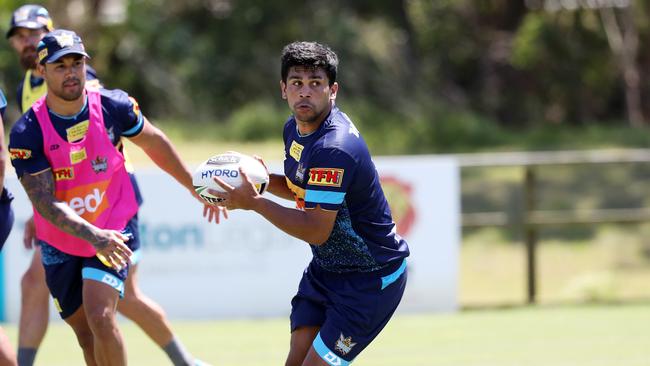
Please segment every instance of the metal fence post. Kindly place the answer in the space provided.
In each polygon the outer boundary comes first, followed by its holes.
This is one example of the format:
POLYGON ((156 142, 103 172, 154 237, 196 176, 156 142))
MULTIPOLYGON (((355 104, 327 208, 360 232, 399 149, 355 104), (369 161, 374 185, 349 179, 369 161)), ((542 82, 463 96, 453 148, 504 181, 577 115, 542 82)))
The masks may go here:
POLYGON ((524 194, 524 201, 525 205, 524 212, 525 243, 526 247, 527 279, 527 304, 533 304, 536 302, 536 260, 537 230, 536 226, 531 222, 532 214, 536 208, 536 184, 534 166, 526 166, 525 171, 524 194))

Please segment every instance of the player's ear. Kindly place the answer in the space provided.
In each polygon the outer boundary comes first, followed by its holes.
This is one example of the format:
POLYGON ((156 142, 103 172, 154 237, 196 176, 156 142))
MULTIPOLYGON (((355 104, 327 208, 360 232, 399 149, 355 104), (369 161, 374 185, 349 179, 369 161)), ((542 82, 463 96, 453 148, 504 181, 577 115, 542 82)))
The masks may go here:
POLYGON ((339 86, 337 82, 334 82, 330 88, 331 93, 330 98, 331 100, 335 100, 337 95, 338 89, 339 86))
POLYGON ((282 99, 287 99, 286 88, 286 83, 282 80, 280 80, 280 84, 281 92, 282 99))
POLYGON ((38 63, 36 66, 38 72, 43 75, 45 74, 45 65, 38 63))

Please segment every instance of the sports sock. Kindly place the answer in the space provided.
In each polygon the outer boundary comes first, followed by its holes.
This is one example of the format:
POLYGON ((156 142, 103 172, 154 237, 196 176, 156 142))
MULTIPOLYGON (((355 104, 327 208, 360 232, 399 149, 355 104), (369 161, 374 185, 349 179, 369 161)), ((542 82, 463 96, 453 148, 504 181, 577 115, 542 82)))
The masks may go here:
POLYGON ((163 348, 172 362, 174 366, 193 366, 194 359, 191 354, 187 351, 179 340, 175 337, 163 348))
POLYGON ((37 351, 37 349, 35 348, 29 348, 19 347, 18 350, 17 358, 18 366, 33 366, 33 365, 37 351))

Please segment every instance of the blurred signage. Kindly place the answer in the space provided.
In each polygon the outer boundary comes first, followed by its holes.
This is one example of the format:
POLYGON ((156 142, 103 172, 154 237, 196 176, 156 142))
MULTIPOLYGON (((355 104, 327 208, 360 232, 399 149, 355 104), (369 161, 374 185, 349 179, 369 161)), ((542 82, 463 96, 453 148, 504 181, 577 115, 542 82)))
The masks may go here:
MULTIPOLYGON (((230 218, 218 225, 207 223, 203 217, 201 204, 171 178, 157 169, 138 169, 137 176, 145 201, 140 213, 142 258, 139 269, 140 286, 144 292, 162 305, 172 319, 274 316, 289 315, 291 298, 295 293, 303 270, 312 257, 309 247, 303 242, 283 233, 258 215, 247 211, 230 212, 230 218)), ((409 259, 409 283, 399 311, 453 311, 457 308, 458 252, 460 232, 459 217, 459 169, 453 158, 431 157, 386 157, 374 159, 399 232, 409 241, 412 255, 409 259)), ((31 208, 19 182, 14 177, 8 179, 7 185, 16 196, 14 203, 16 225, 4 250, 4 295, 7 320, 15 322, 19 317, 20 279, 31 258, 31 252, 22 248, 22 224, 31 214, 31 208)), ((281 164, 271 164, 270 171, 281 172, 281 164)), ((296 202, 277 199, 279 203, 292 207, 296 202)), ((59 319, 51 306, 52 318, 59 319)))

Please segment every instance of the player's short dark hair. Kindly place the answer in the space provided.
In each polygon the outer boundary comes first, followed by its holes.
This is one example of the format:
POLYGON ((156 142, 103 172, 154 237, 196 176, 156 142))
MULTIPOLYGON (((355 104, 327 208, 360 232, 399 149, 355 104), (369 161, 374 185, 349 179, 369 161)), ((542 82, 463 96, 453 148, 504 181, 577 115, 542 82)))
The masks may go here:
POLYGON ((322 68, 328 77, 330 87, 336 80, 338 62, 338 58, 335 52, 330 49, 327 45, 320 44, 316 42, 294 42, 284 47, 281 59, 281 74, 282 80, 286 83, 288 74, 290 67, 299 66, 315 68, 322 68))

